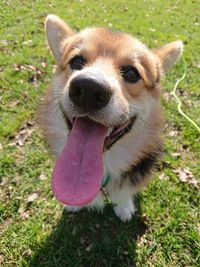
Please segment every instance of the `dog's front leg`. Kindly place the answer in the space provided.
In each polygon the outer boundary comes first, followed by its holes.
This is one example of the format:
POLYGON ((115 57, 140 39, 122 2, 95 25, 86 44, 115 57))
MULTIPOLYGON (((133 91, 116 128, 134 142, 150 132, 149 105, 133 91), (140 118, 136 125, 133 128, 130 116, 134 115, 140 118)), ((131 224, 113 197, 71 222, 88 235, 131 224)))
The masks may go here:
POLYGON ((121 221, 126 222, 130 221, 133 215, 136 211, 136 208, 133 201, 133 197, 136 192, 135 191, 133 187, 128 183, 121 185, 118 184, 118 183, 113 186, 108 186, 108 190, 113 204, 114 204, 114 211, 116 215, 121 221))

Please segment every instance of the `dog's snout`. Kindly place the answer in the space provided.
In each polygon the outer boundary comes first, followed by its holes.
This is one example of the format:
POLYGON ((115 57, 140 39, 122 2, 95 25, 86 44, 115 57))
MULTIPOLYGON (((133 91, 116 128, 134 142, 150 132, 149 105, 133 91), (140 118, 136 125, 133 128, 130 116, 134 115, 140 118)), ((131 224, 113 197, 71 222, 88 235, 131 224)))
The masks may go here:
POLYGON ((92 77, 90 77, 82 75, 78 75, 71 81, 69 91, 69 97, 71 101, 83 111, 86 112, 91 111, 95 111, 106 106, 109 102, 111 97, 111 89, 108 83, 103 79, 96 78, 93 74, 92 77))

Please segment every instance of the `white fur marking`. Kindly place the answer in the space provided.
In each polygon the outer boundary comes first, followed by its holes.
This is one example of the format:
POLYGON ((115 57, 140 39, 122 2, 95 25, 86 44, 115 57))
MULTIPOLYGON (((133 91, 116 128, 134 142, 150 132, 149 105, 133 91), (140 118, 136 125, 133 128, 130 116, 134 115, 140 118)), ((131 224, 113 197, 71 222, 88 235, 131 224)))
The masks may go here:
POLYGON ((126 203, 121 206, 119 205, 114 207, 114 211, 116 215, 121 221, 126 222, 130 221, 132 217, 132 216, 136 211, 136 209, 133 203, 132 199, 129 199, 126 203))
POLYGON ((79 211, 84 207, 67 206, 64 207, 64 208, 66 212, 67 212, 75 213, 79 211))

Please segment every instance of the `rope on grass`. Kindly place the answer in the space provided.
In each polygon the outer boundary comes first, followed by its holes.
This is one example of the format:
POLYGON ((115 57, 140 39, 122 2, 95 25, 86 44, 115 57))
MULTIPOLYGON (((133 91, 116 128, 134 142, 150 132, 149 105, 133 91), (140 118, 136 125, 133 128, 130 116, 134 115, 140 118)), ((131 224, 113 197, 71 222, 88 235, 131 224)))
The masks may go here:
POLYGON ((171 92, 171 93, 175 99, 177 103, 177 108, 179 113, 195 127, 198 131, 200 134, 200 127, 188 116, 184 112, 181 107, 182 105, 182 103, 180 99, 177 95, 176 93, 177 89, 178 86, 181 81, 185 79, 187 70, 186 60, 183 57, 184 67, 184 72, 181 78, 177 80, 172 91, 171 92))

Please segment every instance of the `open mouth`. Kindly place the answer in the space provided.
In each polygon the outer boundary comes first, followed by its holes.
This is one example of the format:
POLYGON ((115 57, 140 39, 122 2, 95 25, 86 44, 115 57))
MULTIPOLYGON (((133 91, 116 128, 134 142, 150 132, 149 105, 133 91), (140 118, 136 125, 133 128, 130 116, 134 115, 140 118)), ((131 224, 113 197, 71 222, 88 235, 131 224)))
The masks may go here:
POLYGON ((53 170, 52 179, 52 190, 56 198, 63 203, 70 206, 82 206, 89 203, 97 196, 100 191, 103 180, 104 167, 103 162, 103 151, 109 148, 117 141, 130 131, 136 118, 136 117, 133 118, 128 122, 123 125, 114 128, 110 130, 109 128, 86 117, 77 117, 71 121, 66 118, 66 121, 69 128, 70 132, 63 150, 56 162, 53 170))
POLYGON ((104 145, 106 149, 108 149, 116 142, 131 130, 135 121, 136 117, 137 116, 132 116, 127 123, 118 127, 114 127, 109 135, 109 136, 106 137, 104 145))
MULTIPOLYGON (((131 130, 136 119, 136 115, 134 116, 132 116, 125 124, 111 128, 109 128, 109 130, 104 142, 104 150, 106 150, 110 149, 113 144, 115 143, 131 130)), ((72 130, 75 119, 75 118, 71 120, 65 116, 65 119, 68 127, 70 131, 72 130)), ((91 119, 89 118, 85 118, 88 119, 90 121, 91 119)))

